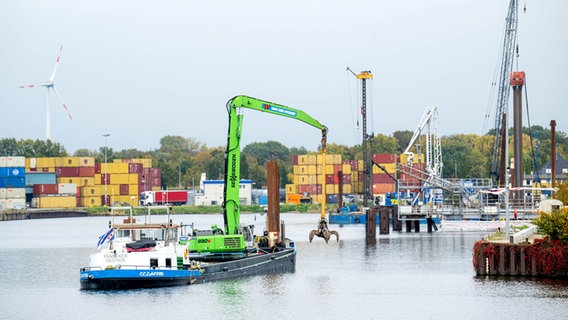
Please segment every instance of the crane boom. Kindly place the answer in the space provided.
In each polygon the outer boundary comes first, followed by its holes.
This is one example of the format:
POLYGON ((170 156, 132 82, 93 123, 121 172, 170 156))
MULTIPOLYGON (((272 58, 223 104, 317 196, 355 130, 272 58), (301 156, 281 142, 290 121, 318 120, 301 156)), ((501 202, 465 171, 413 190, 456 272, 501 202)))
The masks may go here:
POLYGON ((225 232, 232 235, 238 233, 240 221, 239 189, 240 187, 240 144, 242 128, 243 115, 238 113, 238 109, 245 108, 259 111, 295 119, 321 130, 322 134, 322 150, 325 160, 325 155, 327 128, 317 120, 303 111, 286 106, 246 96, 241 95, 230 99, 227 103, 227 111, 229 115, 229 125, 227 139, 227 146, 225 164, 225 174, 223 212, 225 227, 225 232))
POLYGON ((502 120, 503 116, 506 112, 508 106, 510 89, 509 82, 510 74, 512 70, 516 40, 518 20, 518 0, 510 0, 506 21, 506 25, 501 62, 500 69, 500 77, 495 122, 494 142, 492 146, 490 175, 493 181, 498 181, 500 177, 499 169, 499 149, 501 145, 502 120))

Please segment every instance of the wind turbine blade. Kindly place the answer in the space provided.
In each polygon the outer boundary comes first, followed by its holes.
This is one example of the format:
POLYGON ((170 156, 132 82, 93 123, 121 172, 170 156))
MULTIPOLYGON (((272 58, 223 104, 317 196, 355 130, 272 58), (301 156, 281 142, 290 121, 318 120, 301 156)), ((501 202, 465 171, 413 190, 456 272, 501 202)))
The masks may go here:
POLYGON ((56 94, 59 100, 63 106, 68 115, 71 120, 73 119, 68 109, 66 104, 64 102, 56 88, 54 87, 55 86, 51 87, 56 94))
POLYGON ((62 45, 61 45, 59 54, 56 61, 54 68, 51 75, 49 79, 49 82, 54 82, 56 71, 59 63, 61 59, 62 51, 62 45))
POLYGON ((44 86, 46 85, 38 84, 31 84, 27 85, 20 85, 19 88, 32 88, 37 87, 44 86))

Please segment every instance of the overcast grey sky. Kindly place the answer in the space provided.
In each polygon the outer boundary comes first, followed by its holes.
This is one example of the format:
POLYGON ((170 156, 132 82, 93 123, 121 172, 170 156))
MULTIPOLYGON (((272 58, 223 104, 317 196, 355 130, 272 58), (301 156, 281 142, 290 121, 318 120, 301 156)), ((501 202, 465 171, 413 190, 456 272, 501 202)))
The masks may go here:
MULTIPOLYGON (((496 66, 502 45, 508 0, 417 0, 397 1, 263 0, 183 1, 109 0, 83 1, 5 0, 0 3, 0 104, 2 115, 1 138, 45 139, 45 88, 19 89, 18 85, 40 83, 49 78, 61 45, 64 51, 57 71, 56 84, 74 119, 70 121, 55 96, 51 97, 52 139, 62 144, 71 153, 80 148, 95 150, 105 145, 103 134, 109 133, 108 145, 116 150, 135 147, 143 151, 159 148, 159 139, 167 134, 192 137, 210 146, 225 146, 227 126, 226 101, 236 95, 248 95, 303 110, 329 127, 328 142, 352 145, 361 143, 361 130, 357 127, 359 86, 355 77, 345 71, 347 66, 356 71, 370 70, 375 78, 368 83, 369 131, 390 135, 397 130, 414 130, 426 108, 431 105, 438 106, 441 135, 483 132, 496 66)), ((520 0, 518 42, 520 47, 519 70, 526 71, 531 124, 548 126, 551 119, 556 119, 560 131, 567 132, 568 110, 566 100, 568 65, 568 0, 520 0)), ((276 140, 289 147, 301 145, 314 151, 320 141, 319 132, 303 123, 246 109, 242 143, 276 140)), ((495 104, 491 103, 486 131, 494 126, 495 104)))

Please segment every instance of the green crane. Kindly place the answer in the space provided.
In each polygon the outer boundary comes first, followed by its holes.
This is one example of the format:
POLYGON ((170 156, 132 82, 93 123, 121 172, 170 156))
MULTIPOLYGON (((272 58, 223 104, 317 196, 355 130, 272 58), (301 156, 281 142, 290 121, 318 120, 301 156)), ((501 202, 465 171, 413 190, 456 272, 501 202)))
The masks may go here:
MULTIPOLYGON (((214 227, 212 233, 194 237, 190 242, 190 250, 200 252, 218 252, 241 251, 245 250, 245 237, 249 236, 248 232, 240 227, 240 201, 239 203, 241 138, 243 119, 243 114, 238 111, 245 108, 295 119, 306 123, 322 131, 322 150, 325 160, 325 154, 327 127, 303 111, 275 103, 241 95, 233 98, 227 102, 226 107, 229 117, 229 123, 227 137, 227 146, 225 158, 224 199, 223 206, 224 230, 214 227)), ((322 219, 325 219, 325 202, 322 206, 322 219)))

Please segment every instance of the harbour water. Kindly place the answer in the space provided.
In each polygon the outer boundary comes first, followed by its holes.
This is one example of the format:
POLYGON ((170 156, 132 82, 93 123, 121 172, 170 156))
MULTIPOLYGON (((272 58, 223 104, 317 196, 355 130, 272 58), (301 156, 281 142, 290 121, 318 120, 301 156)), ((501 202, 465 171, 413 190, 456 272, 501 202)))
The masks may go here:
MULTIPOLYGON (((309 231, 316 227, 319 214, 282 214, 288 237, 293 238, 298 249, 296 273, 262 276, 182 287, 103 292, 88 292, 79 290, 79 269, 87 264, 89 254, 95 252, 98 236, 105 231, 109 217, 90 217, 12 221, 0 222, 0 319, 205 319, 492 319, 565 319, 568 312, 568 281, 555 279, 477 278, 472 266, 472 246, 487 233, 475 232, 392 232, 388 235, 377 235, 376 245, 366 245, 364 225, 330 226, 341 234, 339 244, 332 238, 329 244, 317 237, 312 244, 307 241, 309 231)), ((221 215, 183 215, 173 217, 176 222, 195 223, 196 227, 205 228, 223 221, 221 215)), ((257 225, 257 234, 263 230, 265 216, 244 214, 241 222, 257 225)))

